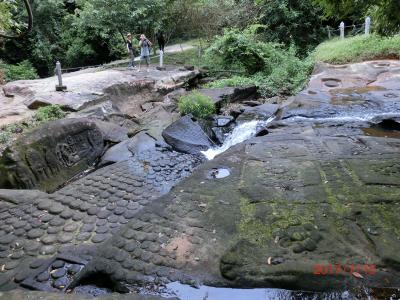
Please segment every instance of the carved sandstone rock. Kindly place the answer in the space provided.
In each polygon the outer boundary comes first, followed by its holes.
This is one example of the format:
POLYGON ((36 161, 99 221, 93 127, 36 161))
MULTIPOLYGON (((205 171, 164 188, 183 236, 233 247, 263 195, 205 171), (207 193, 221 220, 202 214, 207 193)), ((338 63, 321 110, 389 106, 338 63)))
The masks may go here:
POLYGON ((181 118, 177 121, 172 124, 163 131, 162 135, 166 142, 178 151, 191 154, 196 154, 213 146, 213 144, 209 137, 207 136, 201 127, 197 122, 193 121, 190 115, 188 115, 181 118))
POLYGON ((104 143, 102 131, 98 128, 94 122, 87 119, 65 119, 48 123, 43 126, 36 129, 28 135, 23 137, 15 142, 13 146, 6 149, 0 161, 0 187, 5 188, 38 189, 46 191, 53 191, 67 180, 93 165, 98 158, 103 153, 104 147, 104 143))

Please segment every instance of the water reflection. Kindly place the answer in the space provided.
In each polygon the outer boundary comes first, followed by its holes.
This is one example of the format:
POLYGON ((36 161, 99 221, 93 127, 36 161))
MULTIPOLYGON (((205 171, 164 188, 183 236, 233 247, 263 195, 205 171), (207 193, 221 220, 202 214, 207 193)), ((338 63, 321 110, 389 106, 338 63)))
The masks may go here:
POLYGON ((197 288, 182 284, 178 282, 174 282, 167 285, 167 295, 177 297, 181 300, 271 300, 298 300, 317 300, 321 299, 332 300, 347 300, 358 299, 356 296, 347 291, 339 292, 321 293, 317 293, 297 291, 292 291, 280 289, 264 288, 247 289, 229 288, 220 288, 205 286, 201 286, 197 288))

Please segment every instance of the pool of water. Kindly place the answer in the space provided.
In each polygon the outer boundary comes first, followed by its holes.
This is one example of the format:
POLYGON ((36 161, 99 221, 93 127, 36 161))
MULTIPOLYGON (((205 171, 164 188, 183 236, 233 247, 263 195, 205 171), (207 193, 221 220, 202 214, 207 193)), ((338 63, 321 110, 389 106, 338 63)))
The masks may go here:
POLYGON ((154 291, 141 290, 142 294, 154 294, 166 297, 176 297, 181 300, 345 300, 366 299, 370 300, 381 299, 400 299, 400 289, 374 289, 362 288, 352 291, 342 290, 344 291, 323 292, 319 293, 302 291, 292 291, 283 289, 265 288, 258 288, 248 289, 215 287, 205 286, 195 287, 177 282, 173 282, 168 284, 160 290, 154 291))

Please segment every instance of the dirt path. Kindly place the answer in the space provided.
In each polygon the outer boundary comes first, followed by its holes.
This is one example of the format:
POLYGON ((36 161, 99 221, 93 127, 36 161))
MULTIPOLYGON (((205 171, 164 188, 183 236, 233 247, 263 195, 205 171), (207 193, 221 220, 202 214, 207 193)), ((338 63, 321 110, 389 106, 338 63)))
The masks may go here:
MULTIPOLYGON (((176 44, 168 46, 165 47, 165 49, 164 53, 168 54, 180 52, 185 51, 192 49, 196 48, 195 47, 189 44, 183 43, 181 44, 176 44)), ((105 67, 110 67, 119 66, 124 64, 128 64, 129 60, 127 59, 121 59, 123 60, 118 60, 105 65, 105 67)), ((135 58, 135 61, 140 61, 140 56, 139 56, 135 58)), ((157 49, 157 55, 151 57, 159 57, 159 52, 157 49)), ((157 45, 155 45, 153 46, 158 48, 157 45)))

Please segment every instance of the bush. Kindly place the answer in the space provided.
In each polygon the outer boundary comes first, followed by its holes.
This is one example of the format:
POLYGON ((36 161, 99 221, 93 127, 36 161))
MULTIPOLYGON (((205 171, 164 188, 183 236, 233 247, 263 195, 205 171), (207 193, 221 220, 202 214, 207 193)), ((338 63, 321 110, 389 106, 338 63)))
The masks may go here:
POLYGON ((57 105, 50 105, 48 106, 42 107, 38 109, 35 113, 34 117, 33 117, 35 121, 40 122, 46 122, 55 120, 63 118, 66 114, 61 108, 61 106, 57 105))
POLYGON ((210 88, 217 88, 232 87, 236 87, 258 85, 254 77, 234 76, 233 77, 221 79, 211 82, 205 85, 205 87, 210 88))
POLYGON ((18 135, 22 133, 30 130, 46 122, 52 121, 63 118, 67 115, 66 114, 59 105, 52 105, 40 108, 35 112, 32 118, 15 123, 4 126, 0 129, 0 144, 6 144, 18 135))
POLYGON ((0 62, 0 69, 2 69, 2 73, 4 74, 4 80, 7 82, 18 80, 26 80, 39 78, 36 72, 36 70, 28 60, 26 60, 14 65, 10 65, 0 62))
POLYGON ((204 95, 197 91, 193 91, 193 92, 187 95, 181 97, 178 102, 178 106, 179 110, 182 115, 191 114, 195 117, 201 118, 205 118, 215 113, 216 109, 214 104, 211 98, 204 95))
POLYGON ((315 60, 335 64, 339 64, 359 62, 369 60, 390 58, 391 59, 400 59, 400 36, 388 37, 383 37, 375 35, 368 36, 370 37, 360 36, 342 39, 336 39, 325 42, 319 45, 314 52, 315 60))
POLYGON ((217 37, 213 44, 206 50, 206 55, 215 59, 215 61, 220 63, 225 68, 237 68, 244 69, 249 74, 253 74, 266 68, 266 60, 264 56, 269 52, 264 49, 265 44, 258 42, 256 36, 248 31, 241 32, 235 29, 225 31, 224 35, 217 37))
POLYGON ((226 32, 224 36, 218 37, 214 43, 207 52, 207 55, 215 57, 215 61, 222 61, 223 67, 227 68, 233 65, 240 66, 244 69, 248 76, 236 76, 229 78, 216 81, 208 85, 208 87, 243 86, 254 85, 258 87, 262 96, 267 97, 272 97, 278 95, 286 96, 299 92, 305 85, 313 68, 314 62, 312 57, 303 60, 298 57, 294 46, 287 49, 278 44, 265 42, 258 40, 258 36, 248 31, 243 34, 237 31, 233 30, 226 32), (243 51, 248 54, 241 55, 240 51, 243 51))
POLYGON ((12 134, 10 132, 6 131, 0 131, 0 144, 6 144, 11 138, 12 134))

